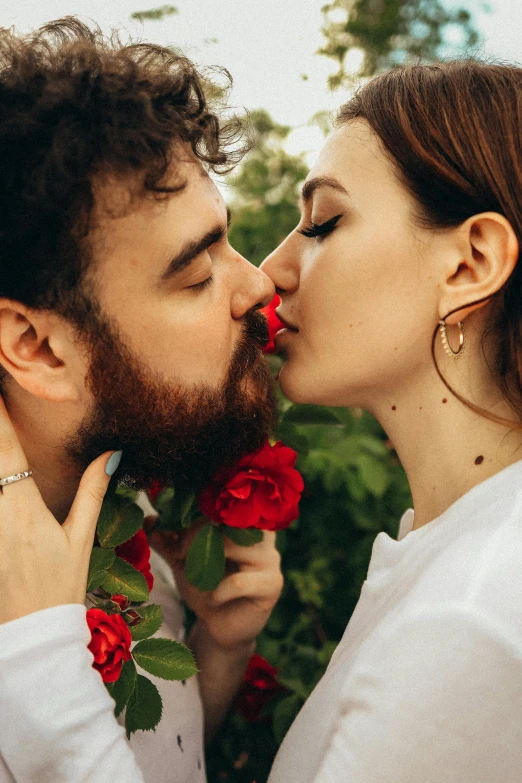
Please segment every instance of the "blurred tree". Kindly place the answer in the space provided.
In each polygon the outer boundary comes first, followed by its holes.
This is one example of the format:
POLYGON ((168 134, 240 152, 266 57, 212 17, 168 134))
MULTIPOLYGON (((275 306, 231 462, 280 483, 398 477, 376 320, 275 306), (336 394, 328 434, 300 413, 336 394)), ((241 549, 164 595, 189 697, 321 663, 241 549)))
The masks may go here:
POLYGON ((266 111, 259 109, 249 115, 248 122, 253 144, 253 150, 244 163, 228 181, 234 193, 230 206, 233 214, 229 240, 235 249, 257 265, 294 229, 299 220, 299 210, 297 206, 299 183, 306 178, 307 167, 302 156, 290 156, 284 149, 284 141, 292 128, 275 123, 266 111))
POLYGON ((167 16, 179 13, 177 7, 170 5, 163 5, 163 6, 153 9, 131 13, 131 18, 139 21, 150 20, 158 21, 163 19, 167 16))
POLYGON ((447 54, 460 55, 478 44, 478 35, 472 24, 470 12, 462 8, 447 10, 440 0, 333 0, 323 7, 324 23, 322 30, 327 42, 318 52, 335 60, 339 65, 339 71, 329 79, 330 88, 334 88, 356 77, 369 76, 410 60, 422 57, 423 61, 434 61, 447 54), (360 53, 356 69, 346 68, 346 59, 349 51, 360 53), (451 29, 451 38, 458 39, 450 51, 447 34, 451 29))

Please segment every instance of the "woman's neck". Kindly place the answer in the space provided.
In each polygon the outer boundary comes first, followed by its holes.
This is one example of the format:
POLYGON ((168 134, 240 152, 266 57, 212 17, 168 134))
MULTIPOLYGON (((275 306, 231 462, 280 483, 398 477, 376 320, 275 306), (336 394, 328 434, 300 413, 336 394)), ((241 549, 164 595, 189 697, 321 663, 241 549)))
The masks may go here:
MULTIPOLYGON (((522 432, 509 429, 473 412, 451 394, 440 381, 416 386, 416 390, 400 394, 395 402, 390 402, 373 411, 390 438, 407 475, 413 498, 415 513, 414 530, 436 518, 473 487, 522 458, 522 432)), ((515 422, 516 416, 505 401, 497 397, 496 401, 483 402, 463 393, 466 399, 472 399, 488 411, 515 422)))

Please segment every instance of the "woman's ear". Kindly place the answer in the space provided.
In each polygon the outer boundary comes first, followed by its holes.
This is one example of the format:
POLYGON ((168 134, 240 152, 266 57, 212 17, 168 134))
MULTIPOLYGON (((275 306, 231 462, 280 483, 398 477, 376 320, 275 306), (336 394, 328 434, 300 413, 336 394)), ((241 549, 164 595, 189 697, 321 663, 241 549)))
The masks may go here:
POLYGON ((446 278, 442 286, 442 294, 439 305, 439 314, 450 325, 460 322, 468 315, 484 306, 497 291, 501 289, 511 275, 519 257, 519 245, 515 232, 507 219, 498 213, 488 212, 475 215, 467 220, 455 231, 456 251, 446 271, 446 278), (480 304, 470 304, 484 299, 480 304))
POLYGON ((36 397, 56 402, 75 401, 79 400, 79 390, 76 375, 78 351, 72 339, 72 331, 63 319, 51 312, 33 310, 16 301, 0 298, 0 363, 18 385, 36 397))

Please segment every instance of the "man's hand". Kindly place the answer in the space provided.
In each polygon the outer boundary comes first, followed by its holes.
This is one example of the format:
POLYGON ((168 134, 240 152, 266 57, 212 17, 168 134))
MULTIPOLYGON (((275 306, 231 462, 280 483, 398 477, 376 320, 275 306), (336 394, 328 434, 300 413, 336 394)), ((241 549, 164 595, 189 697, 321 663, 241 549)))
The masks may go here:
MULTIPOLYGON (((283 579, 280 568, 280 556, 275 546, 275 533, 265 530, 263 541, 250 547, 238 546, 225 537, 226 576, 215 590, 204 592, 193 586, 187 581, 184 571, 185 556, 196 531, 192 529, 181 543, 171 549, 169 560, 182 598, 197 616, 211 639, 222 648, 231 648, 252 644, 266 623, 282 589, 283 579)), ((154 547, 155 536, 150 542, 154 547)))
POLYGON ((227 570, 225 577, 214 591, 202 592, 187 581, 184 572, 184 562, 191 542, 198 528, 189 530, 184 536, 154 531, 149 543, 170 563, 182 598, 197 616, 198 620, 192 630, 188 642, 195 654, 200 670, 200 688, 205 710, 207 740, 211 737, 223 719, 236 693, 249 658, 253 652, 256 638, 265 625, 282 590, 283 580, 280 568, 280 556, 275 546, 275 532, 264 531, 263 541, 250 547, 242 547, 225 538, 225 551, 227 570))

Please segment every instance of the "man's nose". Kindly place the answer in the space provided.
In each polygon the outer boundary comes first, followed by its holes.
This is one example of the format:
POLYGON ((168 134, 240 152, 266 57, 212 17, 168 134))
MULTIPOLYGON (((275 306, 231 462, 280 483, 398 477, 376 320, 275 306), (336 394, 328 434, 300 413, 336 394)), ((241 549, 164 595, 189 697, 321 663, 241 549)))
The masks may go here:
POLYGON ((232 298, 232 314, 234 318, 242 318, 249 310, 262 308, 269 304, 272 300, 275 294, 275 288, 274 284, 267 274, 249 262, 241 256, 239 256, 240 262, 243 268, 243 273, 241 283, 237 288, 232 298))

